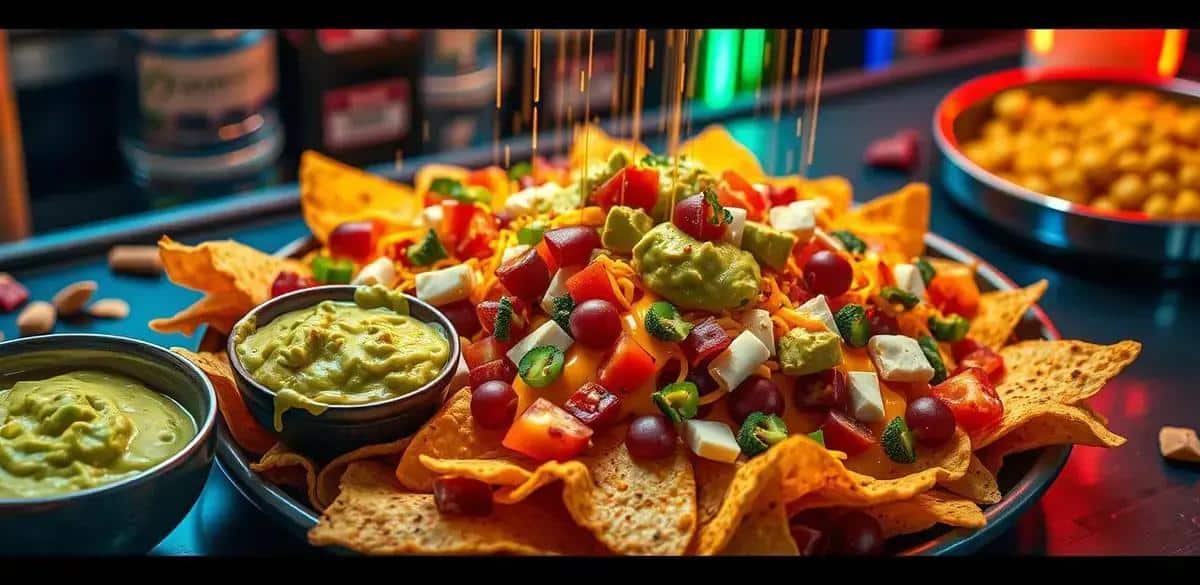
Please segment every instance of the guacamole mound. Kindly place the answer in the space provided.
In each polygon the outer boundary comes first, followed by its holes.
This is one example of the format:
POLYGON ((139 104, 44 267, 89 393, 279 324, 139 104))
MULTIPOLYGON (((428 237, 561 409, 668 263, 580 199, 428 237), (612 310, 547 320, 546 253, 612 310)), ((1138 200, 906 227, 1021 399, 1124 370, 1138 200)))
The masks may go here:
POLYGON ((330 404, 355 405, 382 401, 408 394, 435 379, 449 358, 449 341, 435 328, 408 315, 408 305, 401 293, 380 286, 360 287, 353 302, 323 301, 315 306, 283 314, 259 329, 249 321, 235 333, 237 358, 252 378, 276 393, 274 425, 277 431, 282 429, 282 414, 289 408, 300 407, 317 416, 330 404))
POLYGON ((61 494, 90 488, 129 477, 157 465, 181 450, 196 434, 195 425, 187 412, 167 397, 146 387, 134 379, 108 372, 83 370, 42 379, 18 381, 9 389, 0 390, 0 498, 31 498, 61 494))
POLYGON ((681 308, 715 311, 743 307, 758 297, 761 277, 759 266, 752 255, 726 242, 701 242, 683 232, 671 223, 663 223, 650 230, 633 248, 633 267, 648 288, 681 308))

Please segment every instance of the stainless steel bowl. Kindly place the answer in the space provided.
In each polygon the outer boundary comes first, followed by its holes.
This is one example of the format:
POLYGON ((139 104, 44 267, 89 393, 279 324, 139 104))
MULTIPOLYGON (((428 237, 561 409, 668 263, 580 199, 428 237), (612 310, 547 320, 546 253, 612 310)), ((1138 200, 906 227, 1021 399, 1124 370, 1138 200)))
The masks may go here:
POLYGON ((41 498, 0 499, 0 555, 63 555, 144 554, 174 529, 194 505, 206 481, 213 458, 213 430, 217 412, 215 392, 204 374, 190 362, 158 346, 129 338, 87 334, 62 334, 28 338, 0 343, 0 372, 19 380, 25 377, 22 373, 60 373, 74 369, 95 368, 127 375, 166 395, 183 407, 196 423, 197 435, 173 456, 143 473, 115 482, 80 491, 41 498))
POLYGON ((942 181, 952 198, 968 210, 1020 237, 1031 239, 1052 248, 1131 261, 1161 264, 1166 272, 1191 272, 1200 266, 1200 221, 1156 220, 1140 212, 1105 211, 1032 191, 994 175, 968 159, 959 148, 962 142, 976 138, 990 115, 993 99, 1002 91, 1019 87, 1035 95, 1043 95, 1058 101, 1081 99, 1095 89, 1104 89, 1119 93, 1132 90, 1153 91, 1172 101, 1194 105, 1200 104, 1200 84, 1176 79, 1166 80, 1125 72, 1088 69, 1034 70, 1015 69, 975 78, 951 91, 938 106, 933 118, 933 135, 940 154, 938 166, 942 181))
MULTIPOLYGON (((424 322, 439 325, 448 333, 451 354, 436 378, 413 392, 384 401, 360 405, 331 405, 319 416, 298 408, 289 409, 282 414, 281 441, 295 450, 320 459, 327 459, 366 445, 390 441, 413 432, 434 414, 444 399, 445 392, 455 375, 460 357, 459 336, 448 318, 432 306, 410 295, 403 295, 408 299, 411 316, 424 322)), ((299 290, 270 300, 251 311, 235 326, 233 330, 252 317, 260 328, 285 313, 310 307, 327 300, 352 302, 358 286, 334 285, 299 290)), ((264 428, 273 429, 275 392, 254 380, 242 366, 235 350, 235 335, 229 335, 226 345, 237 383, 251 413, 264 428)))

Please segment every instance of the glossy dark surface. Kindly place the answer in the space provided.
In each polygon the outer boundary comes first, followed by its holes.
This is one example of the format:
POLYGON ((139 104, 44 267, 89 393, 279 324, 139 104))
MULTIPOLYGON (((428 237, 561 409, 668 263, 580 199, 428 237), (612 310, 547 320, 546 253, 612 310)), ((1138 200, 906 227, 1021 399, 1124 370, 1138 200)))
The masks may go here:
MULTIPOLYGON (((1161 425, 1198 426, 1200 402, 1195 393, 1196 331, 1200 330, 1200 297, 1196 282, 1162 283, 1135 267, 1106 262, 1087 263, 1023 244, 968 216, 949 201, 933 173, 929 123, 936 103, 954 86, 974 76, 1016 65, 1014 58, 884 88, 822 100, 813 175, 842 174, 852 181, 859 202, 893 190, 910 180, 932 181, 934 191, 932 230, 972 250, 1022 285, 1046 277, 1051 285, 1041 304, 1066 337, 1106 343, 1132 337, 1145 343, 1141 358, 1093 402, 1094 408, 1109 418, 1112 429, 1130 440, 1122 449, 1075 448, 1059 479, 1013 529, 981 552, 988 553, 1112 554, 1200 554, 1200 467, 1167 463, 1157 454, 1157 433, 1161 425), (870 140, 911 127, 921 132, 922 167, 911 176, 867 168, 860 161, 870 140)), ((306 551, 306 545, 275 525, 238 494, 215 468, 198 503, 182 524, 157 547, 156 554, 274 554, 306 551)), ((200 297, 165 281, 110 276, 102 258, 87 258, 68 264, 14 274, 28 285, 34 298, 48 298, 61 286, 80 279, 97 279, 101 295, 130 299, 134 310, 128 321, 61 324, 58 331, 92 331, 125 334, 161 344, 194 347, 198 340, 152 333, 144 325, 151 318, 171 314, 200 297)), ((775 124, 767 107, 760 119, 732 119, 726 127, 757 154, 768 168, 782 175, 790 152, 794 162, 800 146, 795 134, 796 113, 785 115, 775 124)), ((259 224, 229 225, 205 234, 174 234, 189 243, 212 237, 232 237, 264 250, 274 250, 307 232, 298 216, 259 224)), ((0 316, 0 330, 10 337, 16 334, 14 315, 0 316)))

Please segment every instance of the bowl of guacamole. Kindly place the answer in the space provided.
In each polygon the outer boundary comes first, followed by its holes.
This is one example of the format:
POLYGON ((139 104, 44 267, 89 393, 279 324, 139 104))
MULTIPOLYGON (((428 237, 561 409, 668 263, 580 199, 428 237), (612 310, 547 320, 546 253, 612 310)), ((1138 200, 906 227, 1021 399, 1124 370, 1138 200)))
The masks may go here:
POLYGON ((335 456, 361 446, 393 440, 413 431, 437 410, 460 361, 459 339, 452 324, 440 311, 410 295, 380 286, 337 285, 305 289, 272 299, 250 312, 235 325, 226 346, 240 389, 252 414, 264 427, 274 430, 289 447, 319 458, 335 456))
POLYGON ((205 375, 191 363, 163 348, 137 340, 104 335, 64 334, 28 338, 0 343, 0 526, 0 545, 7 554, 142 554, 149 550, 178 525, 197 500, 211 468, 217 407, 214 390, 205 375))

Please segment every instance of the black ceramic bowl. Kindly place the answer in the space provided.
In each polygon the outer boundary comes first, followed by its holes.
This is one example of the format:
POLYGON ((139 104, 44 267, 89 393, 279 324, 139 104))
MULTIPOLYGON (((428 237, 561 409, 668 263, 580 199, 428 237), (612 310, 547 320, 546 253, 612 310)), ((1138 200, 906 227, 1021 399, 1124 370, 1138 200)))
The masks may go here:
POLYGON ((178 453, 146 471, 126 479, 80 491, 41 498, 0 499, 0 555, 62 555, 141 554, 149 551, 176 527, 194 505, 207 479, 213 458, 213 430, 217 412, 215 392, 205 375, 190 362, 158 346, 129 338, 87 334, 62 334, 28 338, 0 343, 0 386, 44 373, 52 375, 78 369, 100 369, 129 376, 166 395, 182 406, 195 422, 197 433, 178 453))
MULTIPOLYGON (((452 324, 440 311, 410 295, 404 295, 408 300, 411 316, 423 322, 439 325, 448 333, 450 352, 446 364, 432 381, 410 393, 384 401, 359 405, 331 405, 321 414, 315 416, 300 408, 289 409, 282 414, 281 440, 291 448, 310 456, 327 459, 366 445, 387 442, 412 433, 433 415, 442 403, 446 389, 455 375, 460 357, 460 347, 458 335, 452 324)), ((334 285, 304 289, 274 298, 251 311, 233 328, 234 332, 246 320, 254 318, 258 327, 263 327, 282 314, 311 307, 325 300, 352 302, 358 286, 334 285)), ((230 335, 226 347, 239 388, 252 414, 264 428, 273 429, 274 404, 275 392, 254 380, 242 366, 235 350, 236 335, 230 335)))

